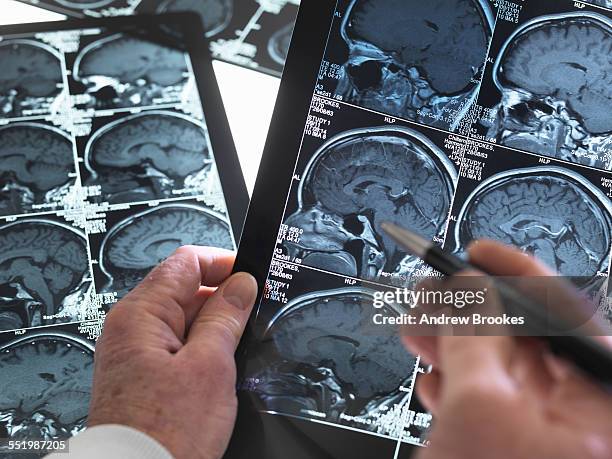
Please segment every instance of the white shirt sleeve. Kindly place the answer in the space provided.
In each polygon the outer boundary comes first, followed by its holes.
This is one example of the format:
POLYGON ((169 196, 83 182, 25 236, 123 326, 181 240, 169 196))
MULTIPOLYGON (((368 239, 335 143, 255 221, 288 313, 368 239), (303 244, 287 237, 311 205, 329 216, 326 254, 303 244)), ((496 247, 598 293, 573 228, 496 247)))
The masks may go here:
POLYGON ((67 452, 49 454, 45 459, 168 459, 174 459, 168 450, 153 438, 133 428, 120 425, 102 425, 87 429, 69 440, 67 452))

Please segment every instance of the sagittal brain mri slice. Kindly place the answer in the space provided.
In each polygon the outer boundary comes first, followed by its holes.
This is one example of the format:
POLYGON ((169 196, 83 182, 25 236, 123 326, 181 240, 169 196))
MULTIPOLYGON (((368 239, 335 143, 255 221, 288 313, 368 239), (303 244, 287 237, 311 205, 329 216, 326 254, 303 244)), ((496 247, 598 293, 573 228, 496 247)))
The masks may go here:
POLYGON ((0 117, 17 117, 29 113, 46 112, 48 107, 62 91, 63 85, 62 68, 59 53, 49 46, 32 40, 7 40, 0 43, 0 60, 3 64, 3 69, 0 75, 0 117))
POLYGON ((87 181, 87 185, 99 185, 101 189, 101 199, 113 203, 136 202, 176 197, 177 192, 192 190, 191 194, 201 194, 203 185, 209 178, 213 163, 210 153, 206 129, 203 124, 187 116, 165 111, 152 111, 127 117, 104 126, 92 136, 85 148, 85 165, 91 176, 87 181))
POLYGON ((501 102, 496 108, 497 117, 489 127, 489 137, 496 139, 498 143, 519 149, 605 169, 612 169, 611 145, 612 119, 609 114, 609 108, 612 101, 612 52, 612 29, 610 20, 597 14, 581 12, 579 16, 566 14, 538 18, 525 25, 509 38, 496 62, 494 72, 495 82, 502 94, 501 102))
POLYGON ((82 318, 82 305, 91 283, 87 250, 87 242, 83 234, 66 225, 41 219, 28 219, 0 227, 0 330, 9 330, 78 320, 82 318))
POLYGON ((97 41, 84 48, 79 54, 76 60, 73 73, 76 80, 81 82, 92 99, 91 104, 100 108, 152 105, 157 101, 162 101, 181 89, 187 81, 188 75, 187 59, 182 51, 126 34, 117 34, 97 41))
POLYGON ((87 9, 94 9, 101 8, 112 5, 116 0, 53 0, 53 2, 61 6, 69 8, 80 9, 84 10, 87 9))
MULTIPOLYGON (((410 387, 409 381, 414 373, 416 359, 404 349, 398 336, 392 332, 386 334, 372 322, 373 298, 371 293, 363 289, 340 289, 304 295, 293 300, 277 313, 270 323, 263 341, 269 347, 262 359, 270 364, 253 376, 256 383, 255 391, 268 410, 289 414, 306 414, 311 411, 328 413, 327 421, 341 421, 343 415, 355 416, 358 427, 374 431, 380 427, 376 423, 362 422, 358 420, 379 419, 396 404, 405 402, 406 393, 400 391, 400 386, 410 387)), ((394 314, 389 306, 386 313, 394 314)))
POLYGON ((457 174, 454 165, 429 139, 410 129, 381 127, 350 131, 331 139, 316 152, 303 175, 298 192, 299 209, 285 221, 288 226, 300 228, 299 240, 284 240, 284 247, 288 255, 302 260, 305 265, 363 279, 378 280, 383 272, 393 273, 393 279, 402 284, 420 263, 396 245, 380 228, 381 222, 390 221, 411 229, 426 238, 442 237, 457 179, 457 174))
POLYGON ((186 204, 170 204, 157 207, 129 217, 115 225, 107 234, 101 246, 99 258, 102 270, 109 281, 103 290, 107 292, 117 292, 119 296, 123 296, 143 279, 149 271, 183 245, 193 245, 210 246, 234 250, 234 245, 229 224, 226 219, 219 215, 200 207, 186 204))
POLYGON ((59 203, 68 190, 75 183, 75 166, 71 139, 59 129, 36 123, 17 123, 0 128, 0 195, 0 215, 15 215, 35 211, 32 206, 35 205, 59 203))
POLYGON ((294 28, 294 24, 288 24, 273 34, 268 43, 268 52, 274 61, 281 65, 284 65, 287 58, 294 28))
POLYGON ((419 0, 354 0, 345 14, 341 34, 348 48, 348 61, 343 64, 336 92, 349 102, 396 116, 448 129, 454 129, 475 98, 479 81, 485 62, 489 40, 492 34, 493 14, 487 2, 472 0, 437 0, 424 2, 419 0))
POLYGON ((608 198, 579 175, 564 169, 549 167, 510 171, 492 177, 482 182, 466 201, 459 215, 456 230, 457 247, 464 248, 474 239, 489 238, 513 245, 535 256, 563 275, 572 277, 580 276, 584 289, 599 286, 602 279, 597 276, 597 272, 607 272, 610 259, 612 204, 608 198))
MULTIPOLYGON (((0 397, 0 426, 9 440, 52 440, 68 438, 84 430, 92 385, 93 361, 94 350, 92 345, 79 337, 59 332, 44 332, 17 338, 0 346, 0 380, 2 389, 0 397)), ((12 455, 0 449, 0 455, 4 457, 27 458, 40 456, 19 454, 12 455)))
POLYGON ((163 12, 177 12, 188 11, 198 13, 202 21, 207 38, 213 36, 224 30, 229 24, 233 16, 234 4, 234 0, 168 0, 162 3, 158 11, 163 12))

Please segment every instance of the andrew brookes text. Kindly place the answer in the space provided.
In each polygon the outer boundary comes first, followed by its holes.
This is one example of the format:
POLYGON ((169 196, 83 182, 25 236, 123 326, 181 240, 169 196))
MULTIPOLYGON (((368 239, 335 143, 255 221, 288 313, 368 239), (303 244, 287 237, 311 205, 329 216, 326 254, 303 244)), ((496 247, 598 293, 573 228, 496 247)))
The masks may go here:
POLYGON ((414 310, 420 306, 430 306, 429 310, 434 310, 445 307, 452 307, 450 313, 442 312, 428 312, 424 311, 417 313, 407 313, 396 315, 377 313, 373 315, 374 325, 466 325, 481 326, 485 325, 506 326, 525 325, 525 318, 520 316, 511 316, 507 314, 499 314, 497 310, 492 310, 493 315, 485 315, 478 313, 468 313, 468 306, 480 306, 486 308, 485 302, 488 288, 477 289, 428 290, 424 289, 417 290, 401 289, 385 292, 379 291, 375 292, 373 305, 374 309, 381 309, 386 306, 397 305, 414 310), (463 312, 452 313, 453 308, 463 312))

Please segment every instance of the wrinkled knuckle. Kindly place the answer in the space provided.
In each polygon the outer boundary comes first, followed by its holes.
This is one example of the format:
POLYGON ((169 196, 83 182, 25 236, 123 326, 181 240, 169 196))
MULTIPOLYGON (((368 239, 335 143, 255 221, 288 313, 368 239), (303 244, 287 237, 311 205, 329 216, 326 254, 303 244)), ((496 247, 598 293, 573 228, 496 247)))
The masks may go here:
POLYGON ((206 325, 222 336, 235 342, 239 339, 242 333, 242 323, 235 317, 228 314, 208 314, 203 319, 206 325))

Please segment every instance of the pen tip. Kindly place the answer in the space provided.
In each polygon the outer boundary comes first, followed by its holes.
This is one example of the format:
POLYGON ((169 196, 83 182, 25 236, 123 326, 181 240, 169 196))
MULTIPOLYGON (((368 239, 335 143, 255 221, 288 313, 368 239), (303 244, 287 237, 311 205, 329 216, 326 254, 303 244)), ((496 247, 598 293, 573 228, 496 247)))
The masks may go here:
POLYGON ((421 258, 423 258, 431 246, 431 242, 430 242, 414 233, 390 222, 386 221, 381 223, 381 229, 397 243, 409 253, 421 258))

